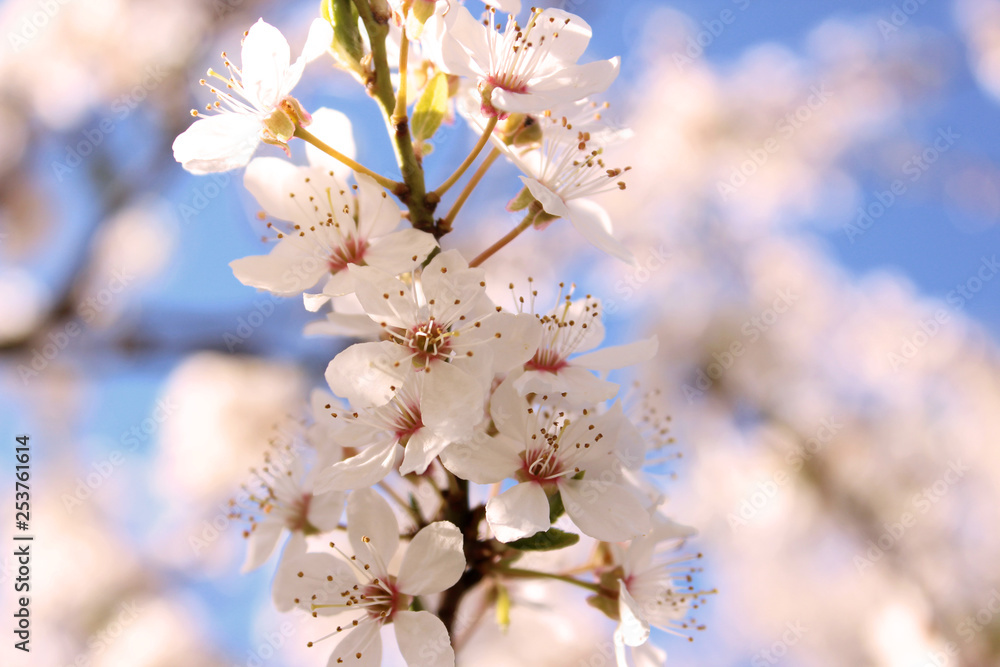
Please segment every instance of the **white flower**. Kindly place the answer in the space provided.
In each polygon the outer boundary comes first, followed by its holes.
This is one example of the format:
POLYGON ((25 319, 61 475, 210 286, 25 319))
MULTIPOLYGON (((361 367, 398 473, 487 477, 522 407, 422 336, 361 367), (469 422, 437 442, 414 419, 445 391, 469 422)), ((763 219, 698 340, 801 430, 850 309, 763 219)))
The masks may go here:
POLYGON ((399 526, 388 503, 372 490, 364 489, 350 494, 347 510, 347 531, 354 555, 349 557, 340 552, 341 558, 319 553, 306 554, 279 571, 275 586, 281 589, 283 599, 324 616, 351 614, 350 620, 344 622, 324 638, 341 635, 340 641, 333 651, 328 664, 347 664, 359 667, 379 667, 382 663, 381 627, 391 623, 403 658, 410 667, 434 667, 454 665, 455 659, 447 629, 437 616, 427 611, 407 611, 414 597, 435 594, 456 584, 466 568, 462 534, 454 524, 446 521, 435 522, 420 530, 408 544, 397 574, 391 574, 387 566, 399 547, 399 526))
POLYGON ((650 526, 649 514, 623 480, 622 471, 641 466, 644 454, 641 439, 624 417, 618 404, 602 414, 586 409, 578 413, 558 411, 545 404, 547 396, 539 397, 542 402, 530 404, 520 397, 509 380, 500 385, 491 397, 490 412, 499 435, 489 438, 480 438, 445 450, 441 455, 442 463, 457 476, 481 484, 497 483, 507 479, 516 479, 519 483, 490 500, 486 508, 487 521, 499 541, 508 542, 533 535, 550 527, 548 496, 558 492, 568 515, 584 534, 603 541, 624 541, 644 533, 650 526))
POLYGON ((586 240, 601 250, 630 264, 635 262, 632 253, 613 237, 610 217, 604 208, 586 198, 602 193, 627 188, 622 176, 632 168, 608 167, 603 158, 604 148, 589 131, 578 130, 563 118, 543 116, 536 120, 542 127, 541 145, 527 150, 513 145, 498 145, 525 175, 521 179, 531 196, 541 204, 545 212, 554 218, 567 218, 586 240))
POLYGON ((408 376, 400 388, 386 404, 352 413, 340 411, 332 414, 345 424, 338 438, 343 446, 361 449, 361 453, 333 465, 319 475, 317 488, 346 490, 369 487, 379 482, 398 464, 401 476, 412 473, 422 474, 443 449, 454 441, 472 436, 473 427, 484 417, 484 410, 469 414, 462 412, 461 397, 442 397, 449 400, 433 400, 424 389, 426 373, 413 373, 408 376), (399 465, 400 453, 404 456, 399 465))
POLYGON ((504 117, 510 113, 536 113, 604 91, 617 78, 619 58, 582 64, 575 64, 586 48, 592 35, 591 27, 579 17, 558 9, 533 9, 526 25, 522 27, 512 15, 503 29, 496 25, 496 9, 489 8, 486 26, 476 20, 465 7, 452 8, 446 17, 447 30, 441 44, 442 65, 447 72, 475 79, 482 99, 481 110, 484 115, 504 117))
POLYGON ((679 635, 678 629, 691 627, 685 620, 691 608, 697 606, 696 602, 702 594, 689 584, 691 574, 697 571, 685 563, 701 555, 672 556, 664 545, 674 549, 685 539, 695 534, 694 529, 657 516, 650 534, 633 540, 620 558, 622 575, 619 581, 619 599, 618 603, 619 625, 614 634, 614 639, 619 667, 629 667, 626 647, 640 647, 648 641, 651 626, 679 635))
POLYGON ((209 69, 208 76, 220 80, 218 86, 201 79, 219 99, 207 107, 218 114, 202 116, 197 110, 191 113, 200 118, 173 142, 174 157, 188 171, 198 174, 231 170, 246 165, 261 141, 281 146, 287 151, 286 143, 294 133, 296 123, 307 124, 309 117, 290 93, 301 77, 305 64, 324 52, 332 40, 332 27, 321 18, 313 21, 301 56, 291 64, 289 45, 279 30, 260 19, 245 35, 242 47, 242 70, 232 64, 223 52, 228 77, 209 69))
MULTIPOLYGON (((542 327, 541 341, 538 349, 529 361, 524 364, 524 370, 513 382, 520 396, 531 394, 547 394, 554 399, 564 396, 568 404, 580 407, 600 403, 614 397, 618 390, 618 385, 595 376, 592 371, 605 372, 649 360, 655 356, 658 344, 656 336, 628 344, 591 351, 600 344, 604 337, 600 302, 590 296, 574 301, 568 293, 549 313, 538 317, 542 327)), ((534 300, 533 295, 530 304, 533 310, 534 300)))
POLYGON ((438 245, 432 235, 410 228, 395 232, 402 218, 400 209, 381 186, 365 174, 356 174, 356 197, 324 166, 298 167, 278 158, 257 158, 248 165, 244 183, 266 212, 290 223, 277 233, 278 241, 269 254, 238 259, 230 264, 241 283, 284 296, 295 295, 313 287, 325 277, 321 289, 324 299, 353 292, 353 281, 347 268, 351 265, 370 265, 394 275, 412 270, 438 245))
POLYGON ((423 413, 451 414, 478 424, 487 392, 495 373, 505 373, 528 360, 538 345, 540 325, 533 316, 499 312, 486 295, 483 270, 471 269, 456 250, 439 253, 409 284, 372 267, 351 266, 350 270, 355 282, 355 293, 370 318, 378 324, 389 340, 355 344, 337 355, 328 366, 326 378, 334 393, 348 399, 355 408, 384 404, 389 401, 412 372, 425 372, 420 402, 423 413))

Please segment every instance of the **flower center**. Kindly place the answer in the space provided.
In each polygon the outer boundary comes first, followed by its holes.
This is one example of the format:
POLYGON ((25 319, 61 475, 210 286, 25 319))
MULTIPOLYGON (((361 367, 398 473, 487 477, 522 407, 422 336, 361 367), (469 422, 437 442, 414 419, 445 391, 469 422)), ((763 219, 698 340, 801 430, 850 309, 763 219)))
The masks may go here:
POLYGON ((418 325, 409 331, 405 341, 415 353, 414 364, 419 367, 425 367, 434 359, 447 360, 452 332, 433 321, 418 325))
POLYGON ((530 360, 525 363, 525 368, 529 370, 546 371, 554 374, 569 365, 567 361, 559 354, 557 350, 550 348, 540 348, 530 360))
POLYGON ((368 242, 364 239, 347 236, 342 246, 334 247, 331 251, 328 261, 329 270, 331 274, 335 274, 346 269, 351 264, 364 265, 363 258, 369 246, 368 242))

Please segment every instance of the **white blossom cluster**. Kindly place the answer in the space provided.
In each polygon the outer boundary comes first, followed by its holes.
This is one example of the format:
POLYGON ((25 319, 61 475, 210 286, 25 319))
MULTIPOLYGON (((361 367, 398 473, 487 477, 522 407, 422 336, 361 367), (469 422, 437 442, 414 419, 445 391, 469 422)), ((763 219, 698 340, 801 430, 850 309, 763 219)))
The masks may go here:
POLYGON ((597 99, 618 76, 619 59, 579 63, 592 33, 583 19, 558 9, 520 11, 519 2, 490 2, 481 20, 459 3, 422 0, 326 0, 296 61, 280 31, 261 20, 245 33, 239 66, 224 52, 225 71, 201 80, 217 98, 174 143, 174 156, 189 172, 208 173, 245 167, 244 184, 258 202, 274 243, 269 253, 235 260, 230 266, 241 283, 282 297, 302 296, 306 309, 325 314, 306 331, 361 338, 332 358, 325 372, 331 394, 316 390, 302 450, 288 451, 258 472, 254 498, 260 510, 249 516, 247 570, 265 564, 287 532, 272 591, 278 610, 302 609, 318 618, 334 617, 311 645, 332 638, 328 664, 381 665, 383 628, 390 627, 407 665, 454 665, 456 650, 455 616, 466 592, 486 589, 500 624, 518 602, 506 585, 516 579, 554 579, 589 590, 591 605, 619 623, 613 639, 619 664, 661 665, 666 656, 648 641, 651 626, 686 636, 702 594, 692 582, 692 558, 674 552, 693 531, 665 517, 662 492, 647 469, 661 464, 672 438, 656 406, 621 396, 607 372, 651 361, 657 351, 657 338, 601 348, 605 334, 600 300, 562 285, 553 307, 536 307, 539 292, 529 277, 524 298, 513 283, 509 309, 490 298, 482 263, 524 231, 565 217, 589 243, 629 263, 632 253, 613 237, 609 214, 589 197, 624 188, 627 169, 606 163, 604 149, 628 134, 606 125, 597 99), (308 63, 324 56, 364 84, 385 115, 402 180, 379 175, 358 163, 349 119, 334 109, 307 110, 292 94, 308 63), (526 216, 518 226, 471 260, 443 243, 467 197, 496 158, 503 155, 522 171, 521 190, 507 207, 526 216), (425 185, 423 167, 439 124, 456 109, 480 138, 469 156, 436 191, 425 185), (584 563, 546 570, 516 567, 525 552, 557 551, 580 543, 581 535, 593 545, 584 563), (295 136, 307 142, 308 166, 279 157, 253 157, 262 142, 288 150, 295 136), (491 151, 443 218, 435 210, 487 146, 491 151))

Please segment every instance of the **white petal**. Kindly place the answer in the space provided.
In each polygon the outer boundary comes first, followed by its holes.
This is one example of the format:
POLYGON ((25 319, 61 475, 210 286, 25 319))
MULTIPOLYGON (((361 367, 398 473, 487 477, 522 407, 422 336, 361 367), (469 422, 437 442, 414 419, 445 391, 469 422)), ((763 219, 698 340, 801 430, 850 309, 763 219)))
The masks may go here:
POLYGON ((649 623, 645 620, 638 605, 629 593, 624 582, 619 578, 620 591, 619 596, 619 610, 620 622, 619 629, 625 644, 632 647, 641 645, 649 639, 650 633, 649 623))
POLYGON ((318 248, 308 240, 300 237, 286 237, 273 246, 269 254, 252 256, 238 259, 230 263, 234 275, 242 284, 264 290, 280 296, 290 296, 299 294, 315 285, 327 271, 326 257, 317 254, 318 248))
POLYGON ((403 460, 399 467, 400 476, 412 473, 423 474, 432 461, 451 443, 451 439, 443 437, 428 427, 424 427, 415 432, 409 439, 405 447, 403 460))
POLYGON ((204 174, 232 170, 246 165, 259 145, 262 126, 258 118, 246 114, 225 112, 214 115, 203 116, 175 139, 172 146, 175 159, 188 171, 194 174, 204 174))
POLYGON ((399 539, 399 528, 397 520, 386 500, 371 488, 355 490, 349 496, 347 506, 347 520, 348 534, 357 559, 367 563, 371 562, 370 548, 374 548, 380 559, 383 567, 389 563, 398 547, 399 539), (362 537, 368 537, 370 541, 366 545, 362 537))
POLYGON ((560 60, 564 66, 574 64, 584 53, 592 36, 592 30, 589 24, 579 16, 573 14, 557 8, 546 8, 535 21, 541 26, 553 19, 558 33, 558 38, 552 40, 548 52, 551 57, 560 60))
POLYGON ((562 478, 558 484, 567 513, 582 532, 601 541, 614 542, 629 540, 648 531, 651 525, 649 515, 639 500, 622 485, 596 480, 575 480, 562 478))
POLYGON ((566 392, 565 403, 583 407, 595 405, 612 398, 618 393, 619 384, 600 379, 588 370, 572 364, 561 369, 557 372, 528 370, 516 380, 515 385, 519 394, 525 396, 531 393, 558 397, 566 392))
POLYGON ((451 8, 445 19, 447 28, 444 32, 441 48, 442 67, 449 73, 461 76, 475 77, 484 73, 491 60, 492 51, 487 40, 486 28, 463 6, 451 8))
POLYGON ((465 569, 466 563, 463 548, 463 537, 461 531, 449 521, 437 521, 420 530, 410 543, 403 558, 397 580, 399 590, 409 595, 424 595, 443 591, 457 583, 465 569))
POLYGON ((570 221, 586 240, 603 251, 631 265, 635 265, 636 261, 632 253, 610 234, 610 218, 605 210, 597 204, 588 200, 577 199, 568 203, 570 221))
POLYGON ((391 232, 397 228, 402 218, 402 211, 385 189, 369 176, 360 173, 354 175, 358 185, 358 228, 361 235, 365 239, 382 236, 391 232))
POLYGON ((375 239, 366 252, 364 258, 366 264, 390 274, 395 275, 410 271, 426 258, 437 246, 437 242, 431 234, 411 228, 407 228, 375 239))
POLYGON ((650 338, 623 345, 606 348, 575 357, 572 364, 598 371, 608 371, 648 361, 655 357, 658 347, 658 338, 654 336, 650 338))
POLYGON ((558 217, 568 217, 570 214, 570 210, 562 199, 556 193, 540 182, 532 178, 521 176, 520 178, 524 184, 535 198, 541 203, 545 212, 558 217))
POLYGON ((393 276, 381 270, 367 266, 349 265, 349 270, 355 282, 355 294, 365 311, 376 323, 398 328, 408 329, 416 323, 415 305, 410 296, 411 292, 409 288, 393 276))
MULTIPOLYGON (((304 553, 296 554, 287 548, 275 573, 275 577, 272 587, 272 599, 276 608, 283 613, 297 606, 309 610, 313 595, 317 596, 316 602, 329 598, 331 602, 336 601, 344 586, 352 586, 358 580, 350 568, 343 560, 326 553, 304 553), (332 576, 332 581, 326 578, 332 576), (298 576, 301 571, 303 577, 298 576)), ((320 614, 329 615, 337 612, 320 610, 320 614)))
POLYGON ((439 454, 442 464, 451 472, 460 478, 479 484, 491 484, 513 477, 522 464, 518 454, 523 445, 501 435, 494 438, 481 436, 467 442, 454 443, 439 454))
POLYGON ((335 648, 327 664, 328 667, 341 667, 346 664, 352 667, 382 667, 382 643, 380 633, 382 624, 364 616, 359 625, 353 628, 349 624, 345 629, 347 636, 343 638, 335 648))
POLYGON ((332 27, 328 21, 320 18, 317 18, 312 21, 303 50, 299 58, 306 62, 310 62, 327 51, 334 37, 332 27))
POLYGON ((343 510, 346 497, 344 493, 333 491, 314 493, 307 514, 307 519, 310 524, 322 532, 328 532, 337 527, 343 510))
POLYGON ((348 400, 355 407, 375 406, 384 404, 393 397, 396 388, 402 384, 401 371, 396 365, 404 353, 401 346, 389 341, 354 344, 341 352, 329 363, 325 376, 328 383, 334 394, 348 400))
POLYGON ((486 512, 487 520, 497 539, 504 543, 531 536, 550 527, 549 515, 549 506, 546 494, 539 484, 532 482, 524 482, 516 485, 490 500, 487 505, 486 512))
POLYGON ((395 468, 400 450, 394 439, 387 439, 383 442, 370 445, 358 454, 343 461, 334 464, 318 475, 316 488, 323 491, 339 491, 366 488, 378 483, 395 468))
MULTIPOLYGON (((348 117, 338 110, 322 107, 312 112, 312 121, 308 128, 311 133, 322 141, 342 154, 352 159, 356 159, 356 146, 353 135, 352 125, 348 117)), ((352 172, 349 168, 340 161, 306 141, 306 153, 308 161, 311 165, 333 171, 341 182, 345 182, 352 172)))
POLYGON ((514 439, 523 441, 527 434, 528 416, 528 406, 524 398, 518 393, 517 382, 521 373, 517 371, 510 374, 494 391, 490 400, 490 411, 493 422, 499 432, 514 439))
POLYGON ((265 110, 273 108, 286 92, 282 87, 290 62, 290 49, 286 39, 279 30, 261 19, 251 27, 243 41, 241 60, 243 85, 250 100, 265 110))
POLYGON ((307 215, 301 205, 302 196, 297 199, 289 195, 296 192, 302 194, 306 179, 323 175, 319 170, 296 166, 287 160, 275 157, 261 157, 253 160, 248 164, 244 176, 244 186, 249 190, 263 210, 271 216, 282 220, 311 222, 311 215, 307 215))
POLYGON ((393 624, 399 648, 408 667, 453 667, 455 663, 455 656, 446 627, 437 616, 427 611, 399 611, 394 616, 393 624))
POLYGON ((451 363, 436 362, 430 365, 429 369, 424 376, 424 384, 421 400, 421 412, 424 423, 438 432, 456 439, 470 437, 474 427, 484 420, 485 414, 485 400, 487 388, 477 379, 451 363))
POLYGON ((515 314, 503 312, 494 314, 483 320, 479 331, 493 340, 491 346, 494 357, 494 372, 501 374, 506 373, 530 360, 540 346, 542 330, 540 320, 530 313, 515 314))
POLYGON ((241 572, 246 573, 260 566, 270 558, 276 546, 284 527, 280 522, 266 520, 257 524, 247 539, 247 554, 241 572))

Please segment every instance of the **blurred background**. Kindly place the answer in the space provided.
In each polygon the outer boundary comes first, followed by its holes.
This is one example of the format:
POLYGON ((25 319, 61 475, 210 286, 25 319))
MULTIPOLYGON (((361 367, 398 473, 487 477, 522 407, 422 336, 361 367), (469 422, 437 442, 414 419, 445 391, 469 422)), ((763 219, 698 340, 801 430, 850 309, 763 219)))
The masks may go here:
MULTIPOLYGON (((660 390, 683 456, 663 479, 673 517, 701 531, 689 546, 705 554, 703 583, 720 590, 701 611, 693 642, 660 633, 653 637, 676 665, 773 665, 984 666, 1000 664, 1000 389, 996 340, 1000 332, 1000 108, 1000 0, 885 1, 685 0, 670 3, 569 0, 555 4, 582 16, 595 28, 589 58, 624 57, 607 118, 636 134, 608 160, 635 168, 628 189, 602 198, 639 265, 627 268, 580 241, 564 221, 522 238, 486 263, 494 285, 530 273, 541 285, 570 280, 604 300, 611 343, 658 333, 658 361, 627 379, 660 390)), ((32 446, 33 638, 30 659, 12 650, 9 630, 0 651, 2 665, 126 667, 325 664, 325 656, 303 648, 321 630, 271 610, 269 584, 273 564, 241 576, 242 525, 227 518, 227 502, 248 479, 268 441, 287 428, 345 339, 305 338, 302 303, 257 293, 233 279, 228 261, 263 251, 255 203, 242 188, 240 172, 192 178, 171 159, 170 144, 207 100, 197 81, 259 16, 282 29, 297 54, 318 3, 241 0, 8 0, 0 6, 0 392, 5 452, 0 470, 2 507, 13 507, 13 435, 29 432, 32 446)), ((485 631, 464 664, 483 664, 487 648, 508 651, 488 664, 610 665, 610 627, 571 598, 555 611, 529 605, 515 611, 507 644, 485 631)), ((320 59, 295 91, 308 108, 335 106, 352 117, 361 162, 391 174, 391 152, 373 103, 353 81, 320 59)), ((475 254, 514 224, 502 206, 521 187, 513 167, 497 164, 445 242, 475 254)), ((475 141, 459 121, 441 132, 426 163, 431 183, 442 180, 475 141)), ((6 515, 0 526, 0 598, 5 619, 13 606, 10 528, 6 515)))

